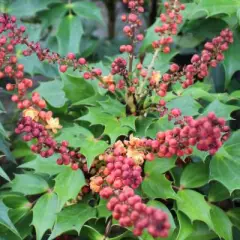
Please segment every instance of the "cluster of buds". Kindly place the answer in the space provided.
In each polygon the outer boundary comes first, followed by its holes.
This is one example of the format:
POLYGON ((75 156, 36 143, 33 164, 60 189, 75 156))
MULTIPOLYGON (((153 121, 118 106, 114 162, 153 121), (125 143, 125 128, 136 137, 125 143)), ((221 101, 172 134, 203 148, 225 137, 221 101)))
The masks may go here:
POLYGON ((165 53, 169 53, 170 51, 170 45, 173 41, 172 35, 177 35, 178 25, 182 23, 182 17, 180 13, 180 11, 185 9, 185 6, 182 4, 177 0, 172 0, 168 2, 163 3, 166 9, 166 13, 162 13, 160 16, 160 20, 163 22, 162 26, 159 26, 155 27, 155 32, 159 34, 160 38, 160 40, 154 41, 152 44, 153 48, 157 49, 161 47, 162 51, 165 53))
POLYGON ((170 72, 162 75, 162 81, 169 85, 170 83, 174 83, 178 81, 183 83, 181 87, 186 88, 192 85, 196 79, 202 79, 208 75, 208 69, 211 65, 211 67, 216 67, 218 63, 224 60, 223 52, 227 50, 229 46, 229 44, 233 43, 233 33, 229 29, 221 30, 220 36, 215 37, 211 42, 207 42, 204 46, 204 50, 201 53, 201 55, 196 54, 192 56, 191 60, 191 64, 187 65, 181 70, 177 64, 172 64, 170 68, 170 72))
MULTIPOLYGON (((142 22, 140 18, 140 14, 144 12, 144 7, 143 9, 144 1, 142 0, 123 0, 123 3, 128 4, 128 7, 131 11, 129 15, 123 14, 121 18, 123 22, 125 22, 129 25, 124 26, 123 31, 125 35, 132 39, 132 42, 136 42, 141 41, 144 39, 144 35, 142 34, 136 34, 137 29, 142 25, 142 22)), ((120 47, 120 51, 122 52, 126 52, 131 53, 133 50, 133 46, 131 45, 123 45, 120 47)))
POLYGON ((146 140, 146 147, 148 147, 160 157, 166 157, 168 158, 174 155, 181 157, 185 155, 191 155, 193 150, 192 147, 195 146, 201 151, 208 151, 212 155, 214 155, 222 145, 222 143, 228 139, 230 130, 223 118, 217 118, 215 114, 211 112, 207 117, 202 117, 196 120, 191 117, 185 117, 184 121, 181 122, 181 126, 173 129, 165 132, 158 132, 157 135, 156 140, 146 140))
POLYGON ((47 158, 51 156, 56 153, 62 156, 57 160, 57 164, 62 165, 62 164, 67 165, 71 165, 73 170, 77 170, 79 167, 79 162, 85 162, 85 157, 81 154, 80 154, 78 150, 71 150, 68 146, 68 141, 62 141, 61 143, 57 143, 49 133, 47 130, 48 126, 45 126, 42 124, 33 120, 30 116, 24 117, 19 121, 16 129, 15 130, 15 134, 23 134, 22 140, 26 141, 30 141, 36 138, 36 144, 32 144, 31 149, 34 153, 40 154, 43 158, 47 158))
POLYGON ((118 74, 126 78, 128 77, 128 72, 126 68, 127 66, 127 61, 123 58, 119 57, 115 59, 111 66, 112 68, 111 73, 114 75, 118 74))
POLYGON ((124 227, 129 227, 133 226, 133 231, 134 235, 138 236, 142 235, 144 229, 147 229, 148 233, 155 238, 160 237, 167 237, 170 227, 170 223, 169 223, 167 214, 162 211, 162 210, 150 207, 143 203, 140 197, 134 193, 133 189, 129 187, 124 187, 122 190, 114 194, 109 200, 107 207, 112 213, 114 219, 118 220, 120 225, 124 227))

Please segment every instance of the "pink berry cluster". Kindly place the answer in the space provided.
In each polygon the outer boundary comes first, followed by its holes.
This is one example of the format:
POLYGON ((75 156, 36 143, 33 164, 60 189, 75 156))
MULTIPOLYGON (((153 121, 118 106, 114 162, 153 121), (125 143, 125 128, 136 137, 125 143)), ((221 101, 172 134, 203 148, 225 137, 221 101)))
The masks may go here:
POLYGON ((172 64, 170 68, 170 73, 167 73, 162 76, 162 80, 166 83, 176 82, 178 81, 182 82, 182 88, 186 88, 192 85, 196 79, 202 79, 208 75, 208 70, 209 66, 216 67, 218 63, 224 60, 223 52, 229 48, 229 44, 233 42, 233 33, 229 29, 221 30, 220 36, 213 38, 212 42, 208 42, 204 45, 204 49, 201 53, 201 55, 196 54, 192 56, 191 63, 184 67, 182 71, 179 71, 180 67, 176 64, 172 64), (184 80, 180 80, 184 76, 184 80))
POLYGON ((129 9, 131 10, 130 14, 126 15, 127 14, 123 14, 121 18, 123 22, 125 22, 129 25, 124 26, 123 31, 125 35, 132 39, 132 43, 131 45, 121 45, 120 48, 120 52, 125 52, 132 53, 134 50, 134 45, 133 43, 135 43, 144 39, 144 35, 142 34, 136 33, 137 29, 142 25, 142 22, 140 18, 140 14, 144 12, 144 7, 143 9, 144 1, 142 0, 133 0, 127 1, 129 0, 123 0, 123 3, 128 4, 129 9))
POLYGON ((120 225, 124 227, 129 227, 133 226, 133 231, 134 235, 138 236, 142 235, 144 229, 147 229, 148 233, 155 238, 160 237, 167 237, 170 227, 167 214, 162 211, 162 210, 150 207, 143 203, 140 197, 134 193, 133 189, 129 187, 124 187, 121 191, 110 198, 109 203, 108 201, 107 207, 112 213, 114 219, 118 220, 120 225))
POLYGON ((228 139, 230 130, 223 118, 217 118, 215 114, 211 112, 207 117, 202 117, 196 120, 191 117, 185 117, 185 124, 182 125, 171 130, 167 130, 166 132, 158 132, 157 135, 156 140, 146 140, 146 147, 150 147, 159 157, 171 157, 176 154, 179 157, 192 154, 193 148, 191 147, 195 146, 201 151, 208 151, 212 155, 214 155, 222 145, 222 143, 228 139))
POLYGON ((182 23, 182 16, 179 11, 186 9, 184 8, 186 7, 177 0, 172 0, 168 2, 163 3, 167 13, 163 13, 160 15, 160 19, 163 24, 160 26, 155 27, 155 32, 159 34, 160 38, 160 40, 154 41, 152 44, 153 48, 161 48, 164 53, 169 53, 170 51, 170 44, 173 43, 173 38, 170 36, 178 34, 177 33, 178 27, 178 25, 182 23))
POLYGON ((111 73, 114 75, 118 74, 126 78, 128 77, 128 72, 126 66, 127 68, 127 61, 123 58, 119 57, 115 59, 111 66, 112 68, 111 73))
POLYGON ((56 152, 62 156, 57 160, 57 164, 62 165, 62 164, 67 165, 71 165, 73 170, 77 170, 79 167, 79 162, 86 158, 77 151, 69 149, 67 141, 63 141, 59 144, 55 141, 46 129, 45 126, 40 123, 36 122, 30 117, 24 117, 19 121, 16 129, 15 130, 15 134, 24 134, 22 138, 25 141, 30 141, 34 139, 36 140, 36 143, 31 145, 31 150, 35 153, 40 154, 43 158, 47 158, 51 156, 56 152))

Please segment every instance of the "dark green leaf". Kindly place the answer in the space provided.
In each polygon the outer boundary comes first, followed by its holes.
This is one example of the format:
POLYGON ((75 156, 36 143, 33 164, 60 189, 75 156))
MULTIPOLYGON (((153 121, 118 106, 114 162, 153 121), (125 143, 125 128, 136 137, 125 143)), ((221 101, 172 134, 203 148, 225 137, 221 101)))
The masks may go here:
POLYGON ((179 223, 179 231, 177 237, 177 239, 175 240, 184 240, 194 231, 193 226, 190 220, 185 214, 181 212, 177 212, 177 216, 179 223))
POLYGON ((56 35, 58 41, 59 51, 60 54, 65 55, 70 52, 77 53, 79 52, 81 39, 84 32, 83 29, 82 25, 81 20, 78 16, 76 16, 69 14, 63 18, 60 24, 57 32, 56 35))
POLYGON ((85 222, 92 218, 96 217, 96 212, 94 208, 92 208, 86 204, 82 203, 80 203, 66 208, 61 212, 57 214, 57 220, 55 224, 51 235, 49 239, 54 239, 58 236, 65 232, 72 230, 74 230, 79 234, 81 229, 85 222))
POLYGON ((188 164, 185 168, 181 176, 180 182, 181 186, 183 186, 186 188, 197 188, 202 186, 208 183, 209 177, 209 165, 206 163, 198 162, 200 163, 196 163, 188 164))
POLYGON ((211 182, 210 185, 208 195, 208 200, 211 202, 215 202, 222 201, 226 199, 230 198, 230 194, 226 187, 224 187, 221 183, 217 182, 211 182))
POLYGON ((16 174, 14 179, 12 180, 11 185, 12 190, 18 192, 22 193, 25 195, 33 195, 45 192, 49 189, 48 183, 40 176, 35 174, 31 174, 30 173, 26 174, 16 174))
POLYGON ((34 91, 36 91, 40 93, 41 97, 42 97, 52 106, 56 108, 58 108, 63 107, 67 100, 65 97, 65 94, 63 90, 63 86, 62 82, 58 80, 54 80, 54 81, 45 82, 41 82, 40 86, 34 91))
POLYGON ((236 226, 239 230, 240 228, 240 208, 232 208, 234 209, 230 209, 227 213, 227 214, 229 217, 234 226, 236 226))
POLYGON ((61 209, 68 200, 75 199, 81 190, 81 189, 85 184, 85 179, 83 174, 81 170, 79 169, 75 171, 68 167, 55 178, 55 185, 54 190, 58 196, 58 208, 61 209))
POLYGON ((11 181, 7 174, 5 172, 0 165, 0 176, 6 180, 9 181, 11 181))
POLYGON ((52 229, 53 226, 56 218, 57 210, 58 199, 56 194, 52 192, 51 193, 47 193, 42 196, 38 200, 36 204, 33 209, 33 218, 32 225, 34 225, 36 232, 36 238, 37 240, 41 240, 44 234, 48 229, 52 229))

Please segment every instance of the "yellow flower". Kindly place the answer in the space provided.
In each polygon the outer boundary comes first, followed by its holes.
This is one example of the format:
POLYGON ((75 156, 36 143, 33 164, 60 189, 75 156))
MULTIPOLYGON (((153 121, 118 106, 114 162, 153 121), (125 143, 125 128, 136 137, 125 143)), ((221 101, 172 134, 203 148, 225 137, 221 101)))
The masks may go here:
POLYGON ((144 153, 139 151, 135 149, 130 147, 129 149, 128 147, 127 153, 127 157, 132 158, 137 165, 142 165, 144 161, 144 153))
POLYGON ((109 84, 113 83, 114 82, 113 77, 112 73, 111 75, 110 73, 108 76, 103 76, 102 79, 104 83, 109 84))
POLYGON ((161 76, 160 72, 158 71, 154 71, 152 74, 151 80, 153 80, 156 84, 159 83, 161 76))
POLYGON ((46 129, 48 129, 52 130, 52 132, 56 134, 57 133, 57 129, 61 129, 62 127, 59 123, 59 118, 50 118, 50 119, 45 122, 47 122, 46 129))
POLYGON ((23 113, 23 117, 31 117, 34 121, 38 121, 39 119, 38 114, 39 116, 39 111, 38 111, 32 107, 29 108, 24 110, 23 113))

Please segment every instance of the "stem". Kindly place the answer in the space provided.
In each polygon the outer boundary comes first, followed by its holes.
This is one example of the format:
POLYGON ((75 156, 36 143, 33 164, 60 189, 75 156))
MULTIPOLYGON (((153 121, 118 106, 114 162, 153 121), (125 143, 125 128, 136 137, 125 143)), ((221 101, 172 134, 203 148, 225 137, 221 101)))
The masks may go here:
POLYGON ((108 221, 105 232, 103 240, 106 240, 107 239, 109 234, 111 230, 112 222, 112 215, 108 220, 108 221))
POLYGON ((149 77, 150 77, 151 72, 154 66, 155 61, 161 48, 157 48, 159 49, 156 49, 152 58, 150 65, 148 67, 147 71, 147 75, 143 80, 139 87, 138 91, 138 95, 142 96, 141 95, 141 91, 142 92, 144 87, 147 82, 149 77))

